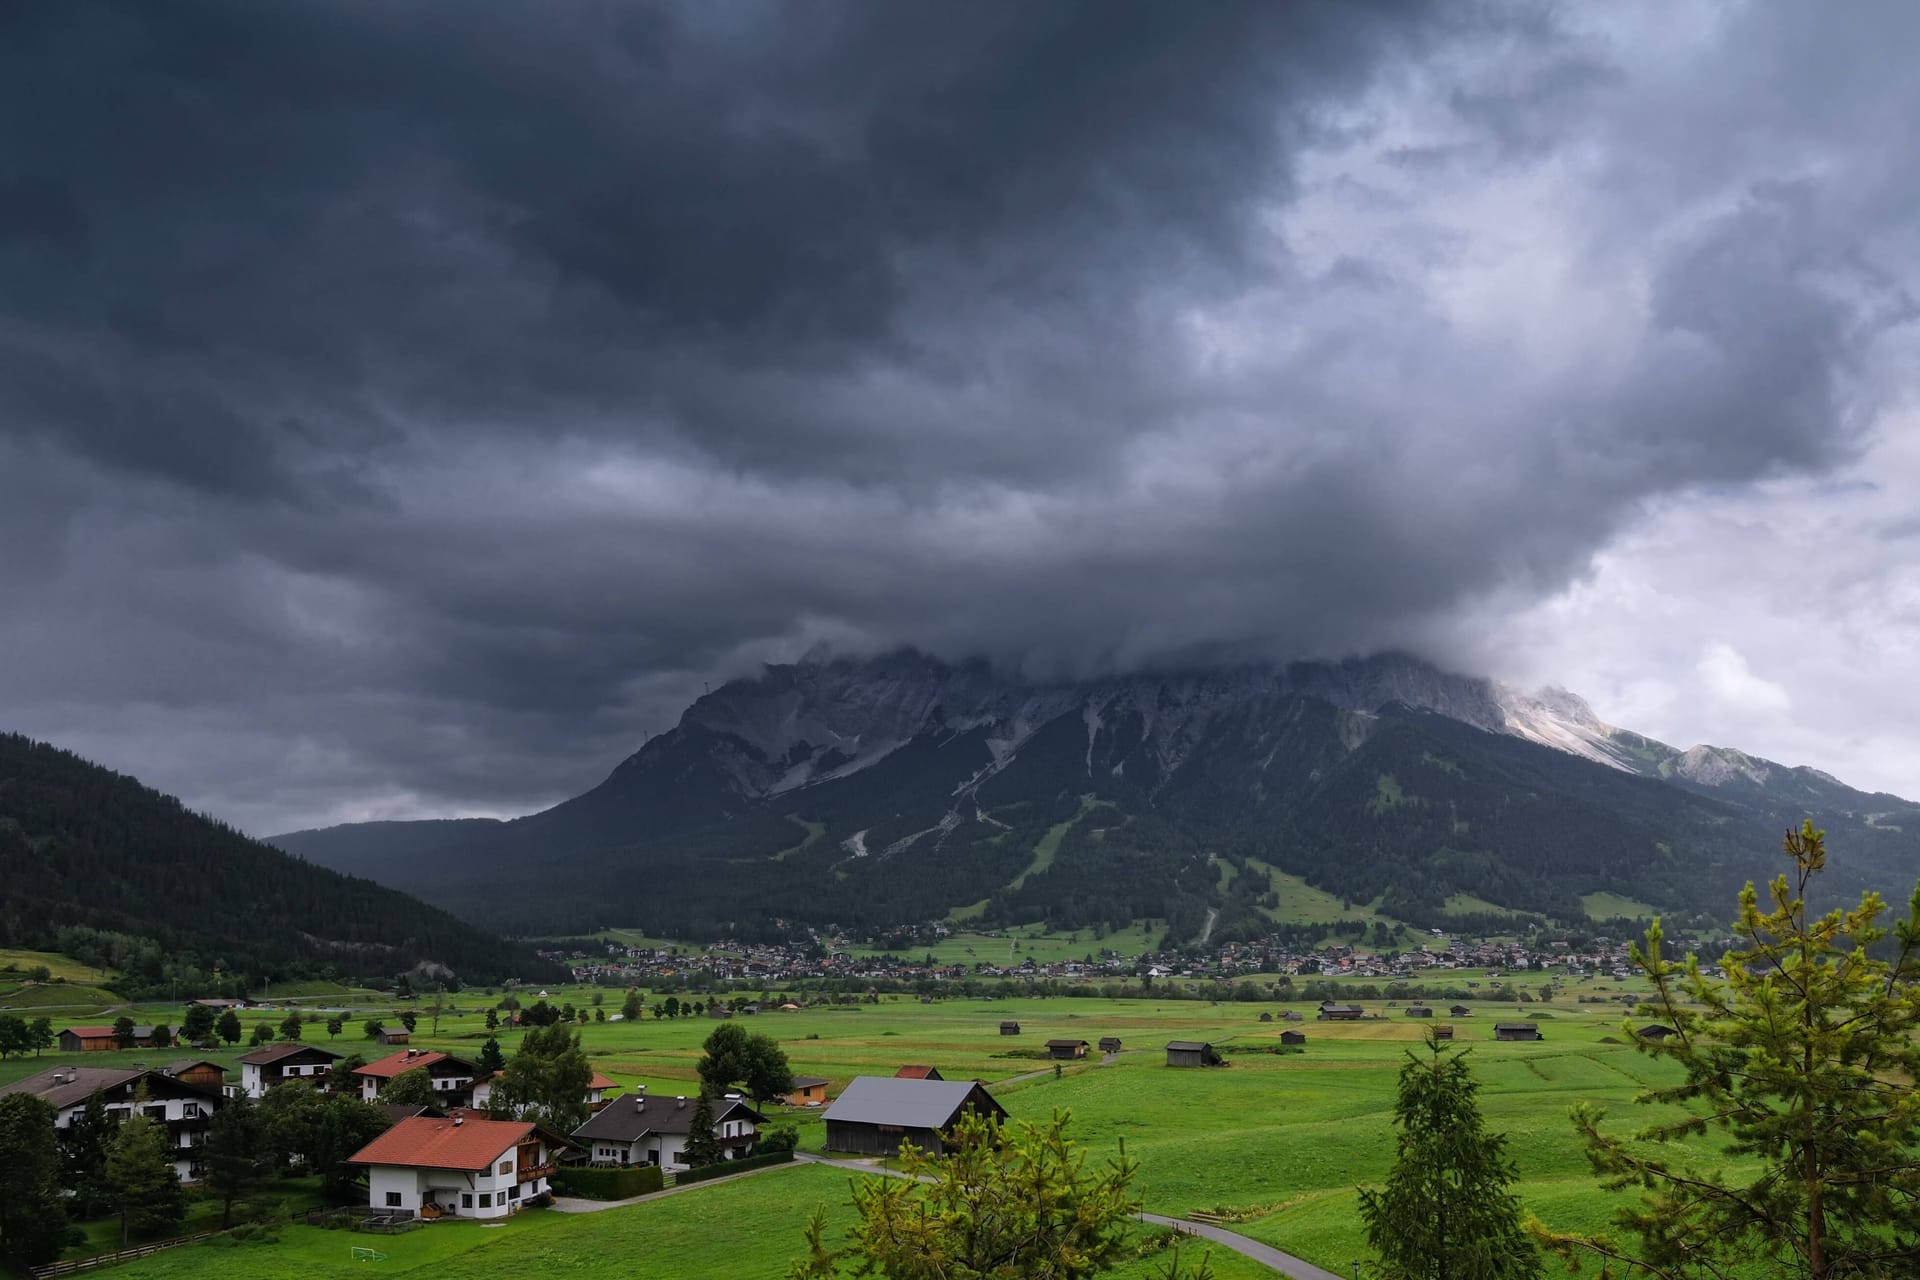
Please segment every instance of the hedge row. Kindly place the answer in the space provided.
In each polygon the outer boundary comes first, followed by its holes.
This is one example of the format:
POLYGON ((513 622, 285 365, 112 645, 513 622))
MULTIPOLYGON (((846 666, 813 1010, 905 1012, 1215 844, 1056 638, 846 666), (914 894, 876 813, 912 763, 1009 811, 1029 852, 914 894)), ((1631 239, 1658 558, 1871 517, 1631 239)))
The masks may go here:
POLYGON ((548 1181, 558 1194, 598 1200, 619 1200, 663 1190, 664 1181, 661 1169, 650 1165, 632 1165, 616 1168, 566 1167, 555 1170, 548 1181))
POLYGON ((675 1178, 676 1185, 683 1185, 793 1161, 793 1154, 790 1150, 753 1156, 742 1159, 720 1161, 711 1165, 678 1173, 675 1178))

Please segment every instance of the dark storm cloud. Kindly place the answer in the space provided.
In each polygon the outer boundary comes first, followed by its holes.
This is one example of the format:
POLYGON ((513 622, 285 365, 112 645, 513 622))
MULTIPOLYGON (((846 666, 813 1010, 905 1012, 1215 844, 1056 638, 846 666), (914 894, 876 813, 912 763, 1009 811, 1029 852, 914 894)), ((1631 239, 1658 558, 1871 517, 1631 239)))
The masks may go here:
POLYGON ((983 653, 1048 674, 1218 654, 1325 654, 1413 641, 1497 595, 1530 600, 1565 583, 1648 496, 1825 466, 1852 449, 1875 402, 1872 344, 1912 313, 1889 245, 1914 177, 1854 127, 1886 106, 1869 92, 1834 103, 1819 68, 1881 38, 1874 14, 1793 32, 1759 11, 1674 32, 1593 31, 1534 8, 1388 4, 186 4, 14 5, 0 18, 0 591, 27 605, 0 617, 0 710, 264 828, 349 812, 521 807, 583 785, 709 676, 818 642, 983 653), (1764 139, 1741 113, 1777 96, 1764 139))

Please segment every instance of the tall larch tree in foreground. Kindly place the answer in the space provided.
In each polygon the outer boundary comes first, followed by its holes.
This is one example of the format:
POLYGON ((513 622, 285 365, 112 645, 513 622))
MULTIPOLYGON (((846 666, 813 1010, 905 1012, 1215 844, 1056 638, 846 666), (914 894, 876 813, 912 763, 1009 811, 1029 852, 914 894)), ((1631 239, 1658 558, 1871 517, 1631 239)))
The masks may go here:
MULTIPOLYGON (((1087 1169, 1084 1152, 1066 1137, 1067 1113, 1057 1111, 1048 1125, 1003 1128, 997 1122, 969 1111, 955 1125, 945 1153, 936 1157, 904 1145, 899 1161, 904 1178, 864 1177, 853 1182, 853 1201, 859 1217, 841 1248, 827 1244, 825 1209, 817 1210, 805 1235, 807 1255, 789 1265, 788 1280, 830 1280, 854 1276, 906 1280, 1080 1280, 1109 1272, 1134 1256, 1133 1233, 1142 1204, 1130 1187, 1139 1166, 1122 1152, 1099 1170, 1087 1169)), ((1185 1269, 1176 1250, 1159 1272, 1160 1280, 1213 1280, 1206 1258, 1185 1269)))
POLYGON ((1599 1128, 1603 1113, 1582 1106, 1573 1117, 1589 1156, 1607 1188, 1644 1187, 1640 1202, 1614 1215, 1626 1238, 1555 1234, 1535 1223, 1534 1232, 1556 1253, 1600 1258, 1603 1276, 1647 1276, 1670 1280, 1776 1275, 1818 1280, 1879 1280, 1920 1275, 1920 1043, 1920 962, 1920 887, 1910 900, 1907 916, 1889 929, 1878 923, 1886 903, 1869 891, 1856 906, 1809 919, 1804 895, 1826 861, 1825 836, 1808 822, 1784 838, 1793 871, 1772 881, 1765 911, 1751 883, 1741 893, 1736 948, 1721 960, 1724 978, 1711 977, 1691 954, 1678 964, 1664 958, 1658 920, 1632 957, 1654 982, 1656 997, 1640 1011, 1661 1018, 1675 1032, 1661 1040, 1635 1038, 1640 1051, 1678 1066, 1680 1083, 1649 1089, 1637 1101, 1684 1107, 1685 1118, 1655 1125, 1638 1135, 1660 1145, 1636 1144, 1599 1128), (1718 1168, 1694 1169, 1684 1158, 1687 1140, 1705 1137, 1724 1141, 1724 1162, 1741 1171, 1735 1180, 1718 1168))
POLYGON ((1451 1052, 1433 1029, 1427 1031, 1424 1056, 1410 1050, 1399 1077, 1394 1122, 1398 1132, 1397 1158, 1383 1189, 1361 1189, 1358 1202, 1370 1245, 1380 1257, 1378 1274, 1389 1280, 1532 1280, 1542 1273, 1541 1257, 1522 1227, 1520 1204, 1511 1189, 1517 1175, 1502 1136, 1487 1131, 1477 1103, 1478 1084, 1466 1062, 1467 1052, 1451 1052))

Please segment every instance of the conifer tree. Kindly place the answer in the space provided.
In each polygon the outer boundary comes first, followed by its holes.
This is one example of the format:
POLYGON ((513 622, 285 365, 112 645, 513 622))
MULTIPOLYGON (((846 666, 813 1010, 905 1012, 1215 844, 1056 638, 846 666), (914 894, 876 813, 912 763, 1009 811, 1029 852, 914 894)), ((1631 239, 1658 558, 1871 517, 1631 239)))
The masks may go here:
POLYGON ((96 1089, 83 1109, 59 1133, 60 1183, 70 1194, 69 1205, 74 1216, 83 1219, 99 1216, 112 1206, 112 1192, 106 1176, 107 1149, 114 1133, 101 1093, 96 1089))
POLYGON ((1557 1235, 1536 1224, 1534 1233, 1558 1253, 1599 1255, 1605 1275, 1643 1275, 1675 1280, 1732 1275, 1792 1275, 1813 1280, 1920 1275, 1920 1008, 1920 887, 1891 931, 1878 923, 1886 903, 1869 891, 1857 906, 1809 919, 1804 896, 1826 862, 1825 834, 1807 822, 1783 841, 1794 870, 1771 881, 1766 911, 1750 882, 1741 893, 1736 948, 1721 959, 1725 978, 1712 977, 1692 954, 1679 963, 1665 959, 1659 920, 1631 954, 1655 984, 1655 998, 1640 1009, 1674 1029, 1663 1039, 1633 1037, 1638 1050, 1679 1066, 1681 1083, 1647 1090, 1637 1101, 1681 1105, 1688 1113, 1638 1134, 1662 1145, 1648 1148, 1600 1130, 1601 1111, 1576 1107, 1574 1123, 1606 1188, 1645 1187, 1640 1205, 1616 1211, 1616 1223, 1638 1239, 1633 1245, 1606 1236, 1557 1235), (1735 1181, 1716 1171, 1697 1172, 1668 1152, 1712 1131, 1727 1139, 1726 1154, 1752 1170, 1735 1181))
POLYGON ((203 1152, 206 1190, 222 1204, 222 1229, 231 1226, 234 1205, 254 1198, 272 1178, 272 1165, 260 1116, 251 1099, 243 1094, 226 1101, 215 1113, 209 1126, 203 1152))
POLYGON ((0 1258, 27 1266, 38 1266, 56 1259, 65 1242, 66 1217, 58 1187, 59 1154, 55 1133, 53 1108, 41 1099, 24 1093, 0 1097, 0 1258))
POLYGON ((107 1151, 106 1174, 121 1221, 121 1238, 123 1247, 133 1233, 156 1234, 176 1228, 185 1215, 185 1198, 168 1145, 166 1128, 141 1113, 137 1104, 134 1113, 122 1122, 107 1151))
POLYGON ((689 1135, 683 1155, 690 1169, 700 1169, 720 1162, 723 1157, 720 1143, 714 1132, 714 1119, 711 1104, 704 1090, 699 1094, 690 1123, 689 1135))
POLYGON ((1487 1132, 1477 1104, 1478 1085, 1461 1052, 1451 1052, 1431 1028, 1426 1035, 1427 1058, 1410 1051, 1399 1078, 1395 1110, 1399 1152, 1384 1189, 1359 1191, 1360 1209, 1371 1247, 1380 1255, 1379 1274, 1389 1280, 1529 1280, 1542 1274, 1539 1254, 1523 1230, 1519 1202, 1511 1190, 1516 1174, 1502 1136, 1487 1132))
POLYGON ((496 1037, 490 1035, 484 1042, 477 1061, 477 1066, 482 1073, 491 1073, 501 1071, 505 1065, 505 1058, 496 1037))

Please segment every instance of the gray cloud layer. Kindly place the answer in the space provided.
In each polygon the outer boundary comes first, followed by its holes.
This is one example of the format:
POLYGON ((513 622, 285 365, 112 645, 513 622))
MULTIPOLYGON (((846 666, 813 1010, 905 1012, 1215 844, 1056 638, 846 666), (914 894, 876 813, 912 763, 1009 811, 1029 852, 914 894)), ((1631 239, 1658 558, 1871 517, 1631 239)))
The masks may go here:
POLYGON ((1902 60, 1920 26, 1907 4, 1829 9, 1308 4, 379 5, 43 4, 0 11, 0 573, 0 712, 262 828, 362 813, 517 809, 582 787, 706 678, 815 644, 913 644, 1061 673, 1220 654, 1330 654, 1403 643, 1483 656, 1463 624, 1562 590, 1651 500, 1728 490, 1857 458, 1905 386, 1886 353, 1913 322, 1918 91, 1902 60))

